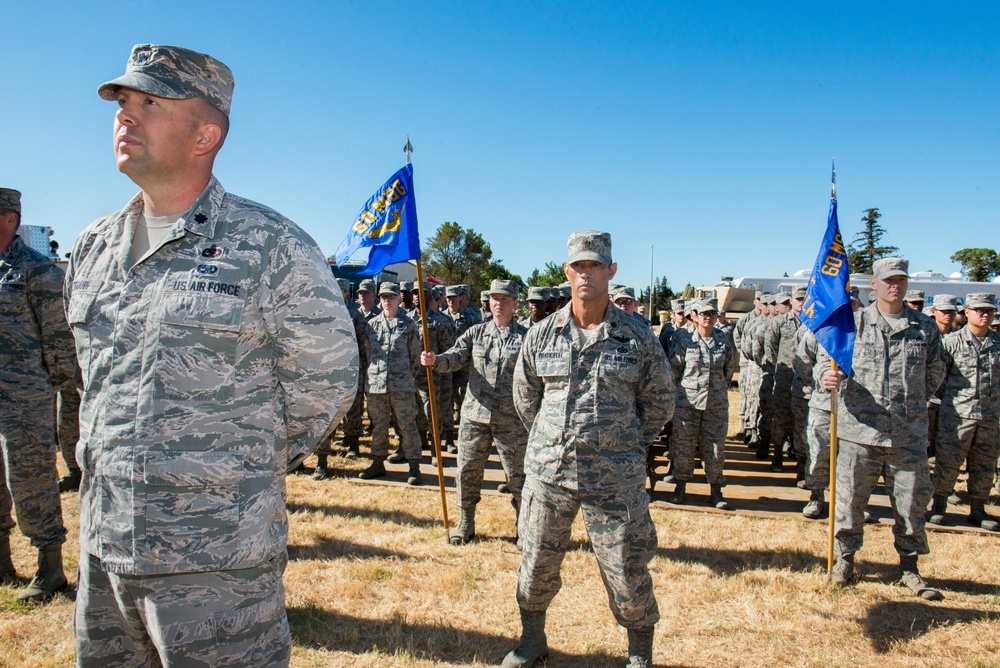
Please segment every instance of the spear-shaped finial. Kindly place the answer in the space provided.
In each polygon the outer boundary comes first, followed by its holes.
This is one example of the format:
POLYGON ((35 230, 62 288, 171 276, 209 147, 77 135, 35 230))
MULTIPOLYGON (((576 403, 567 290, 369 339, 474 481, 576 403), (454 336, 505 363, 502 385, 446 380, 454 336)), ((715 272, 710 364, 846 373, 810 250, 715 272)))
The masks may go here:
POLYGON ((405 145, 403 149, 406 154, 407 164, 410 164, 410 155, 413 151, 413 148, 410 142, 408 134, 407 136, 407 140, 405 145))
POLYGON ((836 181, 835 160, 832 160, 831 195, 831 200, 836 202, 836 181))

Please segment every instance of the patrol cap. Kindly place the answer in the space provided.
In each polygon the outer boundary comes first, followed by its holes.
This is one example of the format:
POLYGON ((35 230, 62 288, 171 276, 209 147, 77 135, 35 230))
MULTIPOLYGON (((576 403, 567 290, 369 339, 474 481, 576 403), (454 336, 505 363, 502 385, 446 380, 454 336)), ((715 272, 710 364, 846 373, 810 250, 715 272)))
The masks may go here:
POLYGON ((21 214, 21 204, 20 202, 21 194, 18 190, 7 188, 0 188, 0 209, 6 209, 21 214))
POLYGON ((571 233, 568 242, 568 263, 588 260, 608 264, 612 264, 611 238, 609 233, 589 230, 571 233))
POLYGON ((995 314, 994 318, 991 324, 992 326, 1000 325, 1000 312, 996 313, 998 314, 995 314))
POLYGON ((764 294, 760 299, 761 303, 767 305, 776 303, 775 295, 769 294, 764 294))
POLYGON ((366 279, 361 281, 358 288, 359 292, 365 291, 372 292, 376 292, 377 288, 375 281, 372 279, 366 279))
POLYGON ((899 276, 908 277, 908 261, 904 259, 891 257, 893 258, 882 258, 875 261, 873 265, 873 274, 875 278, 884 279, 899 276))
POLYGON ((446 287, 446 297, 458 297, 464 294, 460 285, 450 285, 446 287))
POLYGON ((786 302, 790 302, 791 298, 791 294, 787 292, 778 292, 773 297, 773 303, 777 304, 781 304, 786 302))
POLYGON ((941 294, 933 296, 933 309, 940 311, 957 311, 959 308, 959 301, 957 296, 948 294, 941 294))
POLYGON ((490 289, 482 292, 487 300, 490 295, 497 294, 510 296, 516 300, 518 298, 519 286, 517 280, 506 280, 496 279, 491 282, 490 289))
POLYGON ((169 99, 187 99, 199 97, 229 116, 234 85, 233 73, 226 65, 211 56, 181 47, 149 44, 138 44, 133 47, 124 75, 103 84, 98 89, 99 97, 110 101, 115 99, 119 88, 126 87, 169 99))
POLYGON ((489 299, 490 294, 490 290, 482 290, 480 296, 480 301, 488 301, 489 299))
POLYGON ((400 293, 398 284, 391 282, 383 282, 380 286, 378 292, 379 296, 390 294, 398 297, 400 293))
POLYGON ((718 313, 719 312, 717 299, 713 298, 705 298, 696 301, 691 308, 691 310, 699 313, 714 312, 718 313))
POLYGON ((683 312, 685 303, 683 299, 672 299, 671 302, 671 310, 677 312, 683 312))
POLYGON ((633 287, 619 286, 618 290, 615 291, 612 296, 613 300, 615 301, 626 298, 635 301, 635 295, 633 287))
POLYGON ((923 291, 919 290, 907 290, 904 297, 904 301, 909 302, 921 302, 925 301, 925 295, 923 291))
POLYGON ((760 300, 763 296, 765 294, 763 290, 756 290, 754 299, 756 300, 760 300))
POLYGON ((800 300, 805 299, 808 293, 808 288, 804 285, 799 285, 794 288, 792 292, 792 297, 800 300))
MULTIPOLYGON (((424 292, 432 292, 434 285, 434 283, 425 280, 422 284, 422 288, 424 292)), ((416 288, 414 285, 414 291, 416 288)))
POLYGON ((466 284, 459 284, 459 286, 458 286, 461 290, 461 294, 470 295, 471 297, 471 289, 470 285, 466 284))
POLYGON ((351 290, 351 282, 344 278, 337 278, 336 280, 341 291, 347 291, 351 290))
POLYGON ((403 292, 412 292, 414 288, 414 281, 404 281, 400 283, 400 290, 403 292))
POLYGON ((560 288, 556 287, 548 287, 546 290, 547 295, 549 300, 556 300, 560 298, 561 292, 560 288))
POLYGON ((996 295, 989 293, 971 293, 966 296, 965 308, 989 308, 996 309, 996 295))
POLYGON ((570 284, 561 284, 559 287, 560 292, 560 296, 567 299, 572 299, 572 292, 570 284))
POLYGON ((529 286, 528 291, 528 301, 546 301, 546 297, 545 295, 544 288, 536 286, 529 286))
POLYGON ((445 296, 445 286, 440 284, 435 284, 431 292, 432 297, 436 298, 440 298, 445 296))

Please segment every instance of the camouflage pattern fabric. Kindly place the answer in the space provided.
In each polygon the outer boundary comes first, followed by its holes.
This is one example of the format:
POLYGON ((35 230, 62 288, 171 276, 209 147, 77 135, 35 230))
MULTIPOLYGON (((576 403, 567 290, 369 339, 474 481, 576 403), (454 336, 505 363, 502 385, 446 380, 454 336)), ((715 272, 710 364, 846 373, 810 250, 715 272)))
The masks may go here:
MULTIPOLYGON (((354 301, 349 301, 345 305, 352 322, 359 356, 358 379, 357 388, 351 406, 341 424, 345 439, 356 441, 361 437, 363 429, 364 393, 367 373, 367 349, 364 343, 367 336, 367 328, 366 321, 354 301)), ((327 455, 331 454, 330 439, 324 438, 320 442, 315 451, 317 455, 327 455)))
POLYGON ((980 343, 967 327, 943 338, 947 373, 940 407, 934 476, 934 495, 950 495, 953 491, 960 467, 967 460, 969 494, 973 499, 984 500, 988 498, 993 481, 1000 448, 1000 334, 988 332, 986 338, 980 343))
POLYGON ((63 525, 56 468, 55 409, 55 392, 64 389, 73 390, 76 370, 73 341, 62 307, 61 296, 63 273, 52 261, 24 244, 20 237, 16 237, 0 256, 0 461, 4 484, 0 491, 0 537, 8 537, 15 524, 10 512, 15 509, 21 530, 36 548, 58 546, 65 542, 66 531, 63 525))
POLYGON ((388 430, 391 416, 395 417, 395 427, 398 431, 400 444, 407 461, 418 463, 421 459, 421 443, 417 425, 418 410, 415 393, 390 391, 386 393, 368 392, 367 397, 369 412, 373 422, 372 429, 371 454, 373 458, 386 458, 389 452, 388 430))
POLYGON ((899 555, 920 555, 929 553, 925 524, 925 513, 931 498, 932 487, 925 447, 886 447, 861 444, 841 440, 839 444, 836 481, 837 489, 835 527, 835 551, 838 556, 852 555, 862 548, 864 537, 864 511, 880 477, 884 476, 894 516, 893 532, 895 549, 899 555))
POLYGON ((823 388, 822 383, 823 374, 831 369, 831 359, 812 332, 804 327, 799 330, 799 341, 793 366, 796 378, 802 385, 802 397, 808 396, 808 414, 806 422, 807 455, 805 484, 808 490, 829 489, 830 427, 830 393, 823 388))
POLYGON ((844 555, 856 553, 863 541, 863 512, 880 475, 884 476, 888 493, 892 498, 895 545, 901 555, 927 554, 928 550, 924 526, 926 509, 931 497, 932 487, 927 457, 927 399, 937 390, 945 375, 945 365, 938 328, 929 317, 906 308, 892 325, 878 313, 877 302, 855 313, 856 333, 852 375, 842 385, 838 407, 838 435, 839 441, 835 535, 838 554, 844 555))
MULTIPOLYGON (((428 351, 438 354, 447 350, 455 343, 455 331, 451 319, 437 311, 427 311, 428 323, 428 351)), ((433 376, 439 435, 446 431, 454 421, 449 420, 451 409, 452 379, 450 374, 434 370, 433 376)), ((418 428, 423 434, 431 433, 430 423, 431 411, 426 369, 421 366, 414 372, 418 395, 418 410, 417 414, 418 428)), ((414 320, 420 335, 422 350, 423 329, 418 314, 414 320)))
POLYGON ((527 333, 515 371, 513 387, 514 405, 530 435, 525 463, 526 473, 554 485, 598 493, 609 493, 631 486, 646 487, 646 450, 673 414, 676 398, 674 380, 661 347, 651 331, 617 308, 609 307, 592 343, 583 347, 568 304, 527 333))
POLYGON ((448 372, 460 368, 468 368, 470 381, 462 408, 462 420, 459 432, 458 470, 456 474, 457 495, 460 507, 467 508, 479 501, 484 469, 491 445, 495 445, 507 477, 507 485, 519 503, 524 479, 524 459, 527 441, 527 432, 514 407, 512 386, 515 367, 527 329, 514 322, 505 331, 491 322, 470 327, 449 350, 437 356, 434 368, 448 372))
POLYGON ((84 551, 79 568, 79 590, 74 622, 77 641, 77 665, 86 668, 122 668, 140 666, 181 666, 197 668, 260 666, 288 666, 290 657, 291 639, 285 610, 282 577, 287 558, 284 552, 258 566, 236 570, 144 576, 127 576, 106 572, 97 558, 84 551))
POLYGON ((759 431, 761 441, 765 443, 772 443, 771 426, 773 422, 772 401, 775 367, 773 361, 767 356, 766 335, 774 318, 762 318, 755 323, 750 337, 751 341, 750 346, 753 358, 759 370, 760 383, 757 389, 757 416, 756 427, 759 431))
POLYGON ((79 473, 80 469, 76 462, 75 452, 79 438, 79 417, 81 398, 79 392, 73 388, 58 392, 56 401, 57 439, 60 453, 70 473, 79 473))
POLYGON ((657 548, 657 534, 648 509, 648 496, 644 488, 634 486, 613 494, 591 493, 550 484, 531 475, 525 483, 518 523, 518 535, 522 541, 523 555, 518 572, 517 601, 520 608, 535 611, 545 611, 561 587, 560 565, 570 545, 572 522, 582 509, 585 524, 616 621, 625 628, 649 628, 660 619, 652 581, 647 567, 657 548))
POLYGON ((734 350, 722 330, 714 329, 710 338, 704 338, 696 332, 681 330, 672 337, 668 357, 677 385, 677 398, 671 437, 671 458, 674 463, 673 473, 676 481, 685 483, 693 478, 695 450, 701 445, 701 457, 709 484, 724 485, 725 438, 728 427, 728 386, 735 362, 734 350))
POLYGON ((76 241, 65 283, 66 312, 75 337, 83 381, 80 440, 76 457, 83 473, 80 495, 81 551, 98 557, 104 570, 125 576, 253 568, 286 551, 285 471, 301 462, 346 414, 356 390, 358 354, 349 316, 327 261, 308 234, 273 210, 232 195, 214 177, 161 243, 129 270, 123 262, 144 204, 141 192, 121 211, 92 223, 76 241))
MULTIPOLYGON (((795 432, 794 413, 787 408, 792 404, 793 362, 796 352, 797 332, 800 326, 799 317, 792 311, 773 317, 765 331, 765 356, 768 362, 774 369, 773 387, 770 405, 776 407, 772 412, 771 435, 774 443, 780 447, 787 440, 791 441, 792 449, 796 451, 794 438, 795 432)), ((805 453, 804 447, 802 453, 803 457, 805 453)))
POLYGON ((416 392, 415 375, 421 368, 419 364, 419 355, 422 350, 421 337, 415 322, 399 310, 395 319, 390 320, 381 313, 367 323, 366 350, 368 362, 366 394, 400 393, 407 392, 412 394, 416 392))
MULTIPOLYGON (((453 371, 452 376, 452 390, 451 407, 453 414, 453 423, 458 423, 460 419, 460 414, 469 381, 469 369, 464 367, 453 371)), ((466 332, 472 325, 477 324, 470 316, 467 311, 463 310, 456 313, 449 312, 445 314, 452 319, 455 329, 456 339, 466 332)))
POLYGON ((740 359, 739 371, 740 407, 741 426, 745 430, 755 428, 756 420, 756 378, 754 370, 756 364, 753 360, 751 351, 748 346, 754 321, 760 317, 755 311, 751 311, 741 316, 735 326, 733 334, 733 342, 740 359))
POLYGON ((810 490, 824 490, 829 489, 830 475, 830 443, 831 411, 813 406, 809 406, 808 411, 806 433, 808 448, 806 466, 805 487, 810 490))

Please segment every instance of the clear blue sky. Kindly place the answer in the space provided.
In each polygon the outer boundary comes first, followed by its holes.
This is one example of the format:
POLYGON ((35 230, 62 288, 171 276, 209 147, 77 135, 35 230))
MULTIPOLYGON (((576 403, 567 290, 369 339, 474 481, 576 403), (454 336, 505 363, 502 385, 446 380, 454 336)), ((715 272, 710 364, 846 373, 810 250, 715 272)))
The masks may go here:
POLYGON ((406 159, 400 149, 410 134, 422 238, 448 219, 482 233, 508 268, 524 276, 547 261, 563 261, 569 232, 589 228, 611 231, 621 282, 637 286, 648 284, 650 245, 655 245, 655 272, 673 285, 715 283, 721 275, 775 275, 811 267, 826 223, 831 157, 837 160, 841 227, 847 241, 859 230, 862 209, 880 207, 890 243, 900 247, 914 270, 956 271, 948 257, 961 247, 999 247, 1000 6, 995 3, 786 3, 548 2, 526 3, 413 2, 213 3, 209 2, 9 3, 4 10, 0 184, 24 191, 25 222, 53 226, 64 252, 90 220, 120 208, 137 189, 114 165, 111 140, 114 106, 95 95, 98 84, 122 74, 133 43, 173 43, 212 54, 231 66, 236 80, 231 132, 215 171, 228 190, 272 206, 302 225, 329 256, 336 249, 362 203, 406 159))

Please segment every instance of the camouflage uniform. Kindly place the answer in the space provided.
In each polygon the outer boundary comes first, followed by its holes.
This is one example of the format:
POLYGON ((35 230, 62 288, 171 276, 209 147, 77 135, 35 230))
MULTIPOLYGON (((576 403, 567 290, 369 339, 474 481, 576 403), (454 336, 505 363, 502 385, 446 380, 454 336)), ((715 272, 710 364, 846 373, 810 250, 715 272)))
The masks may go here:
POLYGON ((835 529, 836 551, 839 556, 853 556, 863 545, 864 510, 880 476, 884 476, 891 499, 895 523, 893 530, 895 548, 902 557, 929 553, 925 527, 925 513, 932 491, 927 455, 928 432, 927 400, 938 388, 946 372, 937 324, 923 314, 904 308, 893 325, 879 313, 875 303, 855 313, 856 331, 852 376, 844 383, 838 410, 838 434, 837 489, 835 529))
MULTIPOLYGON (((427 350, 436 354, 443 352, 453 346, 456 339, 452 320, 438 311, 427 309, 429 342, 427 350)), ((435 370, 433 376, 437 417, 439 434, 444 434, 448 423, 446 416, 451 410, 452 378, 451 373, 435 370)), ((418 429, 423 434, 433 433, 430 426, 431 411, 429 390, 426 370, 421 366, 414 372, 419 402, 417 416, 418 429)), ((418 311, 414 320, 422 342, 423 330, 418 311)))
POLYGON ((734 343, 740 355, 740 388, 742 425, 744 430, 751 430, 756 429, 759 409, 758 397, 760 378, 760 368, 754 359, 752 350, 753 334, 763 316, 752 311, 739 318, 734 333, 734 343))
POLYGON ((20 237, 16 237, 0 256, 0 451, 0 472, 4 485, 0 490, 0 540, 6 541, 15 525, 10 511, 16 509, 17 523, 35 548, 42 549, 60 546, 67 540, 62 518, 56 466, 55 395, 56 390, 74 391, 75 363, 72 338, 62 307, 61 295, 63 271, 50 260, 24 244, 20 237))
POLYGON ((513 389, 515 409, 530 432, 525 461, 526 479, 518 528, 524 549, 516 598, 522 610, 544 611, 561 586, 559 568, 570 541, 571 523, 581 509, 617 623, 629 628, 650 628, 660 618, 647 565, 657 547, 656 533, 649 514, 646 488, 646 450, 673 413, 676 396, 673 379, 661 346, 648 327, 609 304, 604 321, 596 331, 583 333, 572 321, 572 302, 528 331, 516 366, 513 389))
MULTIPOLYGON (((470 369, 462 368, 452 372, 452 390, 450 406, 454 416, 453 423, 459 422, 459 412, 463 404, 469 379, 470 369)), ((454 334, 456 338, 461 337, 475 322, 466 310, 461 310, 455 313, 449 311, 446 315, 452 319, 454 326, 454 334)))
POLYGON ((972 334, 968 326, 943 338, 947 372, 939 418, 938 442, 934 474, 934 496, 947 496, 952 493, 961 465, 967 461, 969 495, 972 499, 986 500, 989 496, 1000 446, 1000 334, 989 331, 982 343, 972 334))
POLYGON ((805 483, 807 490, 824 490, 829 488, 830 438, 830 393, 823 389, 822 382, 823 374, 831 369, 831 359, 812 332, 803 326, 800 331, 794 366, 796 377, 801 381, 803 397, 808 397, 808 412, 805 437, 808 444, 805 483))
POLYGON ((385 458, 388 454, 388 430, 390 422, 390 411, 396 416, 400 445, 408 462, 419 463, 421 456, 421 443, 417 426, 416 386, 413 375, 419 370, 419 356, 422 349, 417 325, 399 309, 396 319, 390 320, 383 313, 369 321, 366 339, 368 366, 366 395, 373 424, 371 453, 374 458, 385 458))
POLYGON ((786 439, 791 442, 793 452, 805 459, 805 443, 800 443, 796 448, 794 414, 792 410, 793 361, 796 353, 796 337, 800 324, 799 317, 792 311, 771 318, 765 333, 765 356, 769 365, 774 368, 773 387, 770 405, 776 408, 772 411, 771 433, 776 452, 780 452, 786 439))
POLYGON ((81 397, 78 390, 74 387, 57 392, 56 403, 57 440, 60 453, 69 472, 70 476, 80 474, 80 469, 76 462, 75 452, 79 437, 79 414, 81 397))
MULTIPOLYGON (((358 382, 353 401, 341 425, 344 435, 344 445, 356 448, 363 429, 364 392, 367 369, 367 351, 363 343, 367 334, 366 321, 354 301, 348 301, 345 305, 352 322, 356 344, 359 356, 358 377, 358 382)), ((330 446, 330 439, 322 439, 316 449, 316 455, 329 455, 331 451, 330 446)))
POLYGON ((469 388, 462 406, 456 486, 459 507, 468 508, 479 502, 485 466, 491 445, 495 445, 507 478, 507 485, 519 505, 525 476, 523 467, 528 433, 514 409, 512 384, 514 368, 527 330, 514 321, 505 329, 498 328, 492 321, 469 328, 449 350, 436 356, 434 370, 446 372, 469 366, 469 388))
POLYGON ((668 359, 677 383, 677 398, 671 440, 671 457, 674 463, 673 474, 676 482, 688 482, 693 476, 696 446, 701 446, 701 457, 709 484, 724 486, 725 441, 728 425, 728 386, 735 360, 734 350, 725 334, 720 329, 714 329, 710 338, 703 338, 700 334, 683 329, 672 336, 668 359))

